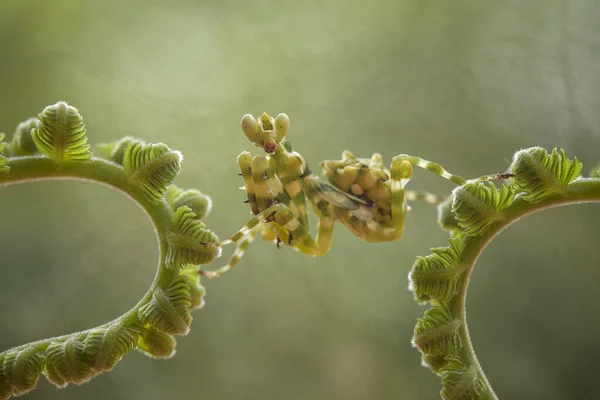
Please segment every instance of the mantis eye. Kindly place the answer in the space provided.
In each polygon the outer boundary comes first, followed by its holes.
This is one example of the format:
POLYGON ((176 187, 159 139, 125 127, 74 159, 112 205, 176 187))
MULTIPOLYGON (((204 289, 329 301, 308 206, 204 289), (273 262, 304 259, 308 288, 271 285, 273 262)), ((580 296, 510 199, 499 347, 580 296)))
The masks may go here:
POLYGON ((241 126, 244 133, 247 137, 252 143, 256 143, 257 139, 258 132, 260 128, 258 121, 250 114, 247 114, 242 117, 241 122, 241 126))
POLYGON ((278 133, 278 137, 280 140, 284 137, 288 130, 290 125, 290 120, 288 116, 284 113, 281 113, 276 117, 275 122, 275 129, 278 133))

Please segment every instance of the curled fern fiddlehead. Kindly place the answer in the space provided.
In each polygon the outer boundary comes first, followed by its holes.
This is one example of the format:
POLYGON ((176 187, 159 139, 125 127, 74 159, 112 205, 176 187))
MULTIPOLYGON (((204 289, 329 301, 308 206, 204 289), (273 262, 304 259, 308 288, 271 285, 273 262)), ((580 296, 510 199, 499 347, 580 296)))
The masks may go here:
POLYGON ((164 359, 172 357, 175 353, 176 342, 173 336, 157 329, 153 326, 149 326, 149 328, 145 330, 143 335, 139 338, 137 343, 138 349, 153 358, 160 358, 164 359))
POLYGON ((180 171, 182 158, 181 153, 172 150, 162 143, 156 143, 146 144, 142 142, 134 141, 126 147, 124 154, 123 163, 124 169, 130 180, 140 185, 148 197, 157 202, 163 197, 169 186, 180 171))
POLYGON ((439 371, 442 377, 442 389, 440 393, 443 399, 476 399, 481 398, 485 391, 486 387, 485 382, 476 366, 472 365, 468 367, 464 364, 460 358, 456 357, 448 357, 447 362, 439 371))
POLYGON ((90 150, 82 117, 77 109, 61 101, 44 109, 37 118, 32 118, 19 125, 8 147, 8 158, 3 155, 6 145, 0 142, 0 186, 36 179, 56 179, 65 178, 91 180, 111 186, 126 193, 140 205, 150 217, 159 238, 160 256, 158 272, 149 290, 136 306, 123 315, 101 326, 77 333, 46 339, 16 347, 0 353, 0 400, 25 393, 35 388, 41 373, 58 387, 83 383, 102 372, 111 370, 122 357, 134 348, 154 358, 170 358, 175 352, 176 341, 173 336, 188 333, 192 320, 191 310, 202 307, 205 293, 197 267, 220 255, 219 239, 200 220, 210 209, 210 198, 196 190, 183 190, 170 185, 180 170, 181 154, 160 143, 148 143, 129 137, 97 147, 95 156, 90 150))
POLYGON ((457 187, 447 201, 439 205, 439 223, 452 237, 449 247, 432 249, 433 254, 426 257, 418 257, 409 276, 410 286, 418 302, 429 302, 432 306, 418 322, 414 332, 413 343, 423 354, 423 363, 442 378, 441 398, 449 400, 460 399, 496 399, 495 395, 476 357, 469 337, 466 320, 466 297, 468 281, 476 260, 487 245, 499 232, 520 218, 533 212, 562 205, 589 202, 600 202, 600 177, 587 178, 579 177, 583 165, 576 159, 570 160, 563 150, 554 149, 550 154, 540 146, 517 152, 509 169, 514 179, 499 189, 491 183, 468 182, 457 187))
POLYGON ((56 162, 60 164, 64 161, 74 161, 81 162, 90 160, 92 155, 87 140, 86 132, 82 117, 77 109, 64 102, 59 102, 54 105, 46 107, 38 116, 40 122, 38 127, 34 127, 31 132, 33 141, 39 151, 43 154, 51 158, 56 162))
POLYGON ((200 276, 196 267, 192 265, 189 265, 180 270, 180 276, 185 276, 190 289, 191 300, 190 310, 201 308, 204 306, 205 299, 204 298, 206 292, 205 287, 201 285, 200 280, 200 276))
POLYGON ((479 182, 477 183, 470 183, 457 187, 453 193, 453 199, 452 210, 456 218, 458 225, 463 229, 462 233, 468 235, 477 235, 483 233, 492 224, 503 219, 502 211, 514 200, 515 193, 513 188, 503 185, 499 191, 495 185, 489 182, 479 182))
POLYGON ((187 334, 191 325, 192 317, 190 313, 191 303, 191 295, 187 278, 184 276, 179 276, 167 284, 165 288, 156 287, 153 291, 151 300, 139 309, 138 314, 140 321, 147 323, 166 333, 173 334, 187 334))
POLYGON ((134 138, 129 136, 127 136, 117 141, 108 143, 101 143, 95 146, 94 150, 97 156, 114 162, 122 166, 125 155, 126 149, 134 142, 138 142, 144 145, 144 142, 139 139, 134 138))
POLYGON ((539 147, 535 147, 519 151, 515 154, 513 162, 509 170, 516 175, 515 182, 515 189, 523 194, 523 198, 529 202, 533 203, 537 203, 549 196, 556 194, 562 194, 566 192, 568 184, 578 177, 582 169, 582 165, 575 157, 572 161, 567 158, 564 150, 553 149, 552 153, 548 154, 545 149, 539 147))
POLYGON ((31 132, 35 129, 39 129, 40 121, 38 118, 34 117, 18 124, 10 144, 9 152, 11 156, 19 156, 32 155, 40 152, 33 140, 31 132))
POLYGON ((458 291, 459 282, 462 272, 458 261, 462 252, 462 242, 456 238, 450 240, 451 247, 439 248, 432 248, 433 254, 426 257, 418 257, 409 276, 411 288, 419 302, 428 302, 432 300, 443 301, 450 300, 458 291))
POLYGON ((171 205, 173 212, 182 206, 187 206, 193 211, 196 216, 195 219, 202 219, 205 215, 209 213, 212 207, 212 203, 210 198, 198 190, 193 189, 183 190, 174 185, 170 185, 167 189, 165 196, 166 201, 171 205))
POLYGON ((2 141, 4 138, 4 133, 0 133, 0 173, 4 173, 8 172, 9 168, 7 165, 8 161, 6 157, 4 157, 2 153, 3 153, 6 147, 6 144, 2 141))
POLYGON ((425 356, 441 356, 446 357, 452 355, 461 345, 461 339, 458 332, 461 323, 460 319, 453 316, 444 304, 437 304, 425 312, 424 317, 419 319, 414 332, 413 343, 425 356))
POLYGON ((173 218, 173 230, 169 232, 168 239, 169 246, 166 257, 166 266, 170 268, 178 268, 184 265, 191 264, 199 265, 204 264, 216 257, 220 255, 221 249, 219 245, 219 238, 209 230, 205 226, 198 218, 196 214, 186 205, 176 208, 173 218))

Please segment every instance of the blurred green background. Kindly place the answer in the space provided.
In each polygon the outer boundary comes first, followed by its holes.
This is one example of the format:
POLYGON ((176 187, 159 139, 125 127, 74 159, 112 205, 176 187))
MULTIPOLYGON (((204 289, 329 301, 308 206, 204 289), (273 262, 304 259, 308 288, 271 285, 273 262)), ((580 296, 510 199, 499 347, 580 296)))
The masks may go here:
MULTIPOLYGON (((177 185, 198 188, 211 195, 215 205, 206 223, 224 239, 249 218, 235 160, 242 149, 256 152, 241 132, 238 121, 244 113, 288 113, 293 123, 288 137, 310 165, 339 156, 345 148, 362 157, 380 151, 388 163, 395 154, 406 153, 437 161, 453 172, 468 177, 504 171, 516 149, 530 146, 561 147, 580 158, 587 170, 599 161, 600 5, 592 0, 560 1, 395 0, 350 1, 134 0, 126 1, 6 0, 0 1, 0 130, 10 133, 18 123, 60 99, 68 101, 83 113, 91 143, 111 141, 128 134, 183 150, 185 159, 177 185)), ((113 370, 80 387, 57 390, 43 379, 27 399, 439 399, 440 380, 420 365, 420 354, 409 345, 416 318, 423 312, 407 289, 407 274, 416 256, 428 254, 428 247, 445 245, 445 234, 436 226, 436 210, 426 205, 414 204, 401 242, 367 245, 338 225, 330 254, 314 259, 257 240, 238 269, 220 279, 207 282, 207 305, 195 315, 191 335, 178 339, 178 354, 169 361, 153 361, 134 351, 113 370)), ((477 264, 469 293, 469 324, 479 357, 498 395, 504 399, 589 399, 600 372, 600 325, 598 225, 599 207, 588 204, 534 215, 515 225, 495 240, 477 264)), ((3 260, 0 284, 0 349, 101 324, 126 311, 143 295, 154 275, 157 251, 151 225, 136 205, 116 191, 88 183, 59 181, 1 188, 0 239, 3 260)), ((410 187, 446 195, 453 186, 428 172, 416 171, 410 187)))

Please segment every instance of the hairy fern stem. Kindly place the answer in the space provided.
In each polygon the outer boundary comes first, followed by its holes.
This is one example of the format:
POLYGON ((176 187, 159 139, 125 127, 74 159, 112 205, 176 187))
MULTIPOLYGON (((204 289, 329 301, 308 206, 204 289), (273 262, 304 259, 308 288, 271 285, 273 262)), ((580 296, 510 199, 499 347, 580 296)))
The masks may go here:
POLYGON ((418 302, 432 305, 418 321, 414 331, 413 344, 423 353, 423 363, 442 378, 441 397, 446 400, 471 399, 498 399, 476 356, 469 334, 466 317, 466 300, 469 280, 477 259, 491 241, 503 230, 513 223, 532 213, 563 205, 600 202, 600 180, 596 177, 588 178, 580 176, 582 165, 577 159, 569 160, 564 151, 555 149, 550 153, 538 146, 517 152, 507 174, 500 175, 512 178, 498 189, 495 184, 477 179, 469 181, 455 189, 450 197, 438 207, 440 225, 450 233, 450 247, 432 249, 433 254, 426 257, 418 257, 409 276, 410 286, 418 302))
POLYGON ((188 334, 192 320, 190 310, 202 307, 205 290, 200 284, 199 266, 207 263, 221 254, 220 240, 199 220, 210 210, 211 200, 198 190, 183 190, 171 184, 180 170, 182 155, 161 143, 146 143, 138 139, 127 137, 116 142, 99 145, 93 154, 88 143, 83 119, 77 109, 63 102, 59 102, 42 110, 38 116, 19 124, 9 144, 0 142, 0 187, 37 180, 71 179, 96 182, 119 190, 137 203, 150 219, 158 239, 159 249, 159 263, 153 283, 141 300, 129 311, 106 324, 79 332, 41 340, 18 346, 0 353, 0 400, 23 394, 35 388, 41 373, 57 387, 84 383, 102 372, 111 370, 122 357, 134 348, 154 358, 170 358, 175 352, 176 342, 172 335, 188 334))
POLYGON ((479 399, 498 399, 495 394, 476 356, 467 327, 466 302, 469 280, 474 267, 479 257, 496 236, 512 224, 533 213, 557 207, 585 203, 600 203, 600 178, 583 178, 569 184, 565 193, 548 197, 538 203, 531 203, 521 198, 516 199, 510 206, 503 211, 503 219, 493 224, 481 236, 472 236, 465 238, 464 245, 460 262, 464 269, 463 284, 449 305, 452 315, 459 315, 463 323, 459 329, 459 334, 462 340, 463 346, 460 351, 460 355, 466 359, 470 360, 472 364, 477 366, 486 384, 486 389, 479 399))
POLYGON ((159 256, 157 274, 152 285, 140 302, 124 315, 112 322, 123 320, 132 323, 136 322, 137 311, 141 305, 147 302, 156 286, 171 281, 176 277, 177 273, 162 266, 161 262, 165 257, 167 250, 166 232, 170 231, 172 216, 172 212, 164 200, 159 203, 154 203, 137 187, 131 184, 122 168, 115 164, 101 158, 93 157, 90 163, 80 164, 65 164, 58 166, 49 159, 36 156, 11 157, 10 161, 11 175, 0 176, 0 187, 34 181, 67 179, 76 180, 90 181, 105 185, 118 190, 133 200, 144 212, 149 217, 158 240, 159 250, 159 256))

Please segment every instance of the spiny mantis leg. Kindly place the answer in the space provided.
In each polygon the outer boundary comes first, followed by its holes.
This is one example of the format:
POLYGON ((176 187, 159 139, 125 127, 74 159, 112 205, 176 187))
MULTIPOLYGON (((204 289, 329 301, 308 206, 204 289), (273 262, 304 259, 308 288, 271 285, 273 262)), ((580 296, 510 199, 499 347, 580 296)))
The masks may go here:
MULTIPOLYGON (((402 154, 393 158, 390 172, 392 182, 391 186, 392 198, 391 210, 393 223, 395 227, 401 229, 404 225, 404 217, 407 210, 406 199, 410 192, 405 192, 404 188, 411 178, 414 165, 431 172, 458 185, 464 185, 467 181, 460 176, 450 173, 443 168, 440 164, 417 157, 402 154)), ((512 177, 512 174, 500 174, 488 175, 468 181, 468 182, 484 181, 499 179, 506 179, 512 177)), ((427 201, 429 199, 423 198, 427 201)))
POLYGON ((305 225, 301 224, 295 215, 284 205, 274 214, 267 221, 268 227, 273 230, 280 239, 282 243, 286 244, 304 254, 315 256, 320 256, 326 253, 330 247, 333 235, 333 227, 334 223, 333 212, 330 205, 324 204, 320 210, 321 214, 319 217, 317 235, 316 239, 312 238, 305 225))
MULTIPOLYGON (((249 152, 245 151, 238 156, 237 161, 240 167, 242 178, 244 182, 244 186, 240 188, 246 192, 247 196, 247 202, 250 206, 253 214, 257 214, 244 227, 230 238, 222 242, 220 246, 224 246, 230 243, 237 242, 236 248, 226 265, 213 271, 198 270, 200 274, 209 278, 214 278, 218 277, 238 264, 248 246, 254 241, 259 232, 263 231, 263 237, 268 232, 272 233, 272 231, 266 228, 262 221, 269 219, 276 211, 277 207, 270 207, 276 200, 277 196, 282 194, 281 184, 268 167, 268 160, 263 156, 257 156, 253 158, 249 152), (263 212, 258 211, 262 206, 263 212)), ((285 236, 289 237, 286 231, 285 236)))
MULTIPOLYGON (((287 205, 280 203, 273 204, 257 214, 239 231, 230 238, 222 242, 221 247, 236 241, 238 244, 227 265, 213 271, 201 271, 200 273, 209 278, 217 277, 237 265, 246 250, 262 228, 263 232, 273 232, 277 239, 303 253, 315 256, 323 255, 329 250, 333 234, 334 216, 332 205, 325 201, 314 201, 319 215, 318 230, 316 240, 311 237, 307 225, 302 223, 302 214, 297 215, 298 209, 295 214, 287 205)), ((249 161, 249 154, 242 153, 238 159, 248 194, 248 198, 253 210, 261 208, 274 201, 274 195, 281 201, 291 202, 281 187, 281 183, 265 163, 266 159, 262 156, 256 156, 249 161), (252 168, 247 167, 251 163, 252 168)), ((291 208, 296 206, 292 201, 291 208)), ((305 212, 305 208, 299 211, 305 212)))
POLYGON ((295 214, 302 224, 306 226, 307 230, 309 229, 309 224, 307 216, 305 193, 302 176, 310 175, 310 171, 306 165, 302 157, 297 153, 293 151, 290 141, 285 138, 276 149, 273 156, 271 156, 269 166, 275 171, 277 171, 277 175, 290 199, 290 204, 292 203, 296 206, 295 214))
POLYGON ((302 198, 308 198, 313 205, 314 210, 318 216, 317 235, 314 240, 310 234, 307 221, 305 208, 298 205, 292 200, 290 209, 282 209, 275 217, 273 222, 269 226, 281 239, 288 238, 287 244, 302 253, 314 256, 320 256, 328 252, 332 241, 335 219, 334 208, 355 209, 359 207, 351 197, 335 188, 331 185, 322 181, 317 177, 309 173, 302 178, 302 198))
POLYGON ((255 216, 249 220, 247 224, 239 231, 230 238, 222 242, 220 246, 224 246, 230 243, 237 242, 243 238, 255 227, 264 221, 272 220, 273 216, 283 207, 288 210, 290 209, 283 202, 289 204, 290 201, 283 189, 282 183, 269 166, 269 160, 263 155, 256 155, 253 158, 249 152, 242 152, 237 159, 241 172, 244 183, 244 185, 241 189, 246 191, 252 211, 255 216))
POLYGON ((283 204, 275 204, 250 219, 247 224, 230 238, 222 242, 221 246, 236 242, 238 245, 228 264, 214 271, 199 270, 200 274, 209 278, 218 277, 227 271, 236 266, 247 248, 265 225, 276 233, 277 237, 281 239, 283 243, 287 244, 302 253, 315 256, 323 255, 329 250, 332 240, 334 219, 331 205, 324 203, 320 208, 322 213, 319 219, 317 236, 316 240, 311 237, 304 225, 300 224, 298 220, 287 206, 283 204))
POLYGON ((302 253, 311 255, 315 257, 326 254, 330 250, 333 235, 335 219, 332 205, 325 202, 322 202, 316 205, 319 211, 319 216, 317 228, 317 234, 316 239, 313 239, 305 226, 301 225, 298 230, 302 232, 292 233, 295 235, 301 234, 297 237, 293 236, 296 242, 292 245, 297 248, 302 253))
POLYGON ((245 191, 247 196, 247 202, 250 206, 253 214, 258 214, 260 210, 258 208, 256 199, 255 190, 254 186, 252 182, 252 174, 251 169, 252 157, 250 153, 245 151, 238 156, 237 161, 240 167, 241 175, 244 183, 244 187, 239 188, 245 191))
POLYGON ((274 204, 256 215, 249 220, 246 225, 228 239, 221 242, 221 247, 232 243, 236 243, 243 239, 247 235, 249 234, 251 230, 259 225, 259 224, 271 221, 274 215, 283 207, 288 208, 281 204, 274 204))
POLYGON ((328 251, 331 242, 334 218, 330 205, 323 203, 319 220, 319 226, 316 240, 311 237, 304 225, 300 224, 298 220, 286 205, 277 203, 271 206, 250 219, 246 225, 228 239, 222 242, 221 246, 240 241, 252 231, 256 227, 260 224, 265 224, 276 233, 283 243, 295 248, 302 253, 316 256, 324 254, 328 251))

